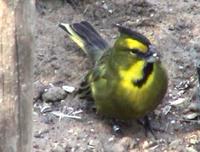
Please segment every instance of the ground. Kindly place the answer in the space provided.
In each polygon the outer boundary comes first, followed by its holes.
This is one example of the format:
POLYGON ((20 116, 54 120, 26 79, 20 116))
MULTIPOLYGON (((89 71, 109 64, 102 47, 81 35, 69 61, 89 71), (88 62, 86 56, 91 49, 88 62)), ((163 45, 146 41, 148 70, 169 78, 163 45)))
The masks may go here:
POLYGON ((168 0, 138 0, 134 1, 128 0, 107 0, 101 1, 77 0, 70 6, 69 1, 50 0, 38 0, 36 5, 37 9, 35 26, 34 31, 35 40, 34 65, 34 79, 35 93, 33 119, 33 152, 89 152, 87 151, 102 152, 151 151, 187 151, 191 152, 200 151, 200 133, 199 128, 198 113, 193 113, 187 114, 187 110, 190 105, 199 101, 194 94, 198 92, 198 84, 195 64, 200 56, 200 4, 198 0, 178 0, 174 1, 168 0), (162 56, 162 61, 168 73, 169 81, 168 91, 161 105, 150 115, 152 125, 159 130, 155 132, 158 139, 156 141, 151 134, 145 135, 144 129, 134 121, 130 124, 122 125, 123 133, 119 135, 113 132, 110 120, 100 117, 94 111, 85 109, 87 103, 73 96, 73 94, 61 92, 57 102, 48 102, 48 99, 44 97, 40 101, 41 90, 52 88, 59 88, 64 85, 72 86, 76 88, 91 65, 88 59, 72 41, 65 37, 66 34, 58 27, 58 23, 62 22, 69 23, 78 22, 82 20, 87 20, 100 32, 102 36, 112 44, 118 33, 112 25, 118 23, 138 31, 148 37, 157 47, 162 56), (63 113, 72 114, 77 117, 70 118, 68 117, 57 118, 55 110, 59 116, 63 113))

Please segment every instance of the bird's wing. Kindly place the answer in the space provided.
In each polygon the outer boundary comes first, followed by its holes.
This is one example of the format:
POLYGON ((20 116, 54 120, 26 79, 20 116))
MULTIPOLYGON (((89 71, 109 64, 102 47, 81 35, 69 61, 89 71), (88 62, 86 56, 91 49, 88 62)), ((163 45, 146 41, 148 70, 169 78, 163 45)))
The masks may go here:
POLYGON ((76 94, 78 94, 79 98, 82 99, 93 100, 91 90, 91 84, 94 82, 99 80, 100 79, 104 79, 105 75, 105 64, 102 64, 102 65, 94 67, 92 70, 90 70, 84 79, 81 83, 79 88, 76 94))

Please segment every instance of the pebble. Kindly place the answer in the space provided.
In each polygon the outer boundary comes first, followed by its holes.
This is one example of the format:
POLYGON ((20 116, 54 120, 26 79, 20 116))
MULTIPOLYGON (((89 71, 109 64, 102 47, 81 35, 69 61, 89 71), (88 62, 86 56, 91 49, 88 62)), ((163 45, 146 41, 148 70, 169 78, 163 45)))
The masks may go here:
POLYGON ((179 139, 172 141, 169 145, 170 150, 171 149, 175 149, 181 144, 181 140, 179 139))
POLYGON ((101 151, 102 145, 100 141, 96 139, 91 139, 88 144, 88 150, 97 150, 98 152, 98 148, 100 152, 101 151))
POLYGON ((50 133, 49 132, 49 130, 41 130, 43 131, 38 131, 34 133, 34 137, 37 138, 44 138, 44 134, 50 133))
POLYGON ((200 114, 200 103, 191 103, 188 108, 190 110, 195 112, 199 112, 200 114))
POLYGON ((114 141, 115 137, 116 136, 113 136, 109 138, 108 141, 109 142, 110 142, 114 141))
POLYGON ((171 120, 170 122, 171 124, 175 124, 177 122, 175 120, 171 120))
POLYGON ((162 110, 164 115, 166 115, 170 112, 171 108, 171 107, 172 106, 169 105, 165 106, 162 110))
POLYGON ((71 86, 65 85, 61 87, 63 88, 62 89, 69 93, 75 92, 74 91, 75 89, 76 88, 71 86))
POLYGON ((189 152, 199 152, 197 150, 192 147, 186 147, 186 151, 189 152))
POLYGON ((144 141, 143 146, 142 144, 143 149, 147 149, 152 148, 158 145, 157 144, 157 143, 153 141, 144 141))
POLYGON ((67 94, 62 88, 58 87, 52 87, 48 89, 43 93, 42 98, 44 102, 54 102, 63 100, 67 95, 67 94))
POLYGON ((68 133, 73 133, 74 131, 75 130, 72 129, 68 130, 68 133))
POLYGON ((113 148, 112 149, 113 152, 125 152, 135 148, 136 144, 137 146, 137 141, 130 137, 123 137, 118 143, 114 144, 113 148))
POLYGON ((171 105, 175 106, 183 104, 186 100, 185 98, 178 98, 177 100, 173 101, 170 102, 171 105))
POLYGON ((191 113, 184 115, 184 118, 189 120, 193 120, 194 119, 200 115, 199 113, 191 113))
POLYGON ((190 139, 190 144, 194 144, 192 145, 198 144, 199 141, 196 139, 190 139))
POLYGON ((65 150, 61 145, 57 144, 56 144, 52 150, 51 148, 51 152, 65 152, 65 150))
POLYGON ((176 30, 175 29, 174 25, 169 25, 168 30, 172 31, 176 30))
POLYGON ((39 149, 40 148, 38 144, 34 144, 33 147, 35 149, 39 149))
POLYGON ((148 141, 144 141, 143 146, 142 144, 143 149, 146 149, 149 145, 148 141))
POLYGON ((178 66, 179 69, 182 70, 185 68, 182 66, 178 66))

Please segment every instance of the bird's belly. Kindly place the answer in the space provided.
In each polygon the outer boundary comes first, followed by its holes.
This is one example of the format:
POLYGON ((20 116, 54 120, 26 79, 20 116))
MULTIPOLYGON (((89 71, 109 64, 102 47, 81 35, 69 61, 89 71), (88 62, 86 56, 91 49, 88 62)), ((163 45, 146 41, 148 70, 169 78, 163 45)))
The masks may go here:
POLYGON ((93 91, 93 94, 98 112, 101 113, 106 116, 115 118, 124 119, 128 119, 139 118, 143 116, 149 112, 155 109, 156 107, 161 101, 165 94, 167 85, 167 78, 164 72, 164 75, 158 75, 162 77, 156 77, 153 75, 150 76, 145 84, 140 87, 133 85, 132 81, 128 79, 122 79, 119 81, 110 80, 109 82, 105 80, 98 84, 98 82, 94 84, 95 88, 96 88, 95 93, 93 91))

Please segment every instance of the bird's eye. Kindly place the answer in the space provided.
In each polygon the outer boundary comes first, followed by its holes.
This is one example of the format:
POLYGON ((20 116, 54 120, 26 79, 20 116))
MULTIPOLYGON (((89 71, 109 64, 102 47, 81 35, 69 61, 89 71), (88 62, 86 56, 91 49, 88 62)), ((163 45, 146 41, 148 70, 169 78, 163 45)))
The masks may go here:
POLYGON ((130 53, 131 55, 135 55, 139 53, 141 51, 138 49, 133 48, 135 49, 130 49, 130 53))

